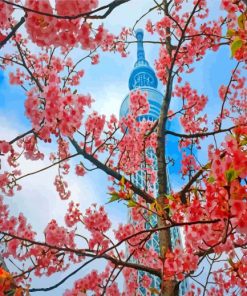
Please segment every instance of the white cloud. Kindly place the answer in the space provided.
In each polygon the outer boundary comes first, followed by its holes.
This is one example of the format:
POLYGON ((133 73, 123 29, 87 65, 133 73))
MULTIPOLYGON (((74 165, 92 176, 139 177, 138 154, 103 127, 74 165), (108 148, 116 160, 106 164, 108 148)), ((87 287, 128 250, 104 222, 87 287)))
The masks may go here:
MULTIPOLYGON (((35 230, 39 231, 43 229, 47 223, 49 221, 53 218, 58 220, 61 223, 63 223, 63 218, 67 208, 67 204, 71 199, 67 201, 62 201, 58 195, 53 184, 55 176, 57 173, 57 167, 56 166, 47 170, 31 176, 27 176, 18 182, 22 185, 22 190, 18 192, 12 197, 6 199, 10 206, 12 212, 16 214, 21 211, 27 217, 29 222, 33 225, 35 230)), ((105 188, 100 182, 95 184, 93 177, 92 179, 93 174, 88 174, 84 177, 77 177, 74 173, 74 162, 71 163, 71 174, 63 178, 68 182, 71 193, 71 198, 76 202, 80 202, 82 210, 84 210, 92 204, 102 202, 102 194, 104 194, 104 190, 99 190, 100 187, 105 188)), ((20 168, 22 172, 22 175, 32 172, 34 172, 51 164, 48 159, 49 152, 56 151, 55 145, 49 145, 41 144, 39 146, 41 151, 45 153, 46 157, 43 161, 32 161, 21 158, 20 161, 20 168)), ((13 126, 2 116, 0 116, 0 121, 6 123, 0 127, 1 139, 11 140, 24 130, 23 127, 16 128, 16 121, 13 126)), ((7 169, 3 162, 2 172, 7 169)))
POLYGON ((101 114, 105 114, 108 118, 111 114, 115 114, 117 116, 118 116, 120 108, 122 101, 124 98, 124 93, 125 88, 123 86, 121 90, 121 84, 119 88, 117 85, 110 85, 110 86, 101 90, 96 90, 95 93, 95 97, 97 97, 97 99, 93 106, 95 108, 92 108, 96 110, 101 114), (123 93, 123 96, 119 95, 123 93))

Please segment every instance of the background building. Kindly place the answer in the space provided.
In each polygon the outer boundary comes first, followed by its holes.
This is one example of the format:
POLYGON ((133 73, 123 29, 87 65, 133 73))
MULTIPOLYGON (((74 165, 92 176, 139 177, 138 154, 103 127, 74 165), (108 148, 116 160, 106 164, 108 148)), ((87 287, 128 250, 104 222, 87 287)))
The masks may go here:
MULTIPOLYGON (((163 98, 163 94, 158 89, 158 80, 153 69, 150 66, 145 57, 145 53, 143 43, 143 30, 139 29, 136 31, 137 45, 137 60, 131 73, 129 79, 129 88, 130 92, 137 89, 147 93, 148 95, 148 100, 150 108, 148 113, 137 117, 137 120, 140 121, 145 119, 151 121, 156 121, 159 117, 163 98)), ((171 169, 173 174, 178 174, 179 160, 181 154, 178 150, 178 142, 173 138, 168 138, 167 155, 173 158, 175 162, 175 165, 170 165, 168 175, 171 169)), ((157 232, 152 237, 148 242, 146 247, 154 249, 157 252, 159 252, 159 236, 157 232)), ((120 109, 120 118, 125 117, 129 111, 129 93, 123 100, 120 109)), ((140 170, 136 174, 133 181, 138 187, 143 188, 144 186, 144 171, 140 170)), ((172 246, 174 246, 177 240, 181 241, 180 234, 178 228, 171 228, 171 234, 172 246)), ((150 275, 149 276, 152 280, 152 288, 159 290, 160 288, 160 278, 150 275)), ((157 161, 155 151, 149 149, 147 152, 148 156, 153 159, 154 167, 157 171, 157 161)), ((150 218, 149 224, 145 224, 147 229, 157 224, 156 216, 152 215, 150 218)), ((186 280, 180 286, 180 296, 184 295, 187 287, 186 280)), ((178 128, 178 124, 176 120, 169 124, 169 128, 174 130, 178 128)), ((147 295, 147 290, 139 285, 139 295, 147 295)), ((145 273, 139 270, 138 275, 138 281, 141 282, 141 279, 145 273)), ((135 224, 129 212, 128 218, 129 222, 135 224)), ((154 190, 156 197, 159 190, 157 184, 154 190)), ((172 185, 169 181, 169 185, 172 186, 172 185)))

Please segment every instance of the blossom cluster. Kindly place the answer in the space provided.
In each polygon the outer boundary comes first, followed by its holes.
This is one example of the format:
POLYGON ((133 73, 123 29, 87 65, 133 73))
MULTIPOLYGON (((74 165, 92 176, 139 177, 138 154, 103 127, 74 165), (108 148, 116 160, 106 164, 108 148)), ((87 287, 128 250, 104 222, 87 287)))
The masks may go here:
MULTIPOLYGON (((122 56, 126 56, 126 52, 124 42, 129 32, 127 29, 123 29, 118 37, 108 32, 101 23, 97 28, 93 28, 93 23, 87 20, 87 16, 93 13, 94 9, 98 7, 98 0, 84 0, 86 1, 72 0, 68 1, 62 0, 55 0, 55 6, 53 6, 50 0, 26 0, 23 9, 24 13, 28 8, 25 23, 26 30, 31 40, 39 46, 42 47, 48 47, 52 46, 61 47, 64 49, 68 49, 75 46, 80 45, 83 50, 94 50, 100 46, 104 51, 109 50, 118 51, 122 56)), ((1 18, 0 27, 0 34, 4 36, 1 32, 1 30, 10 30, 15 22, 14 14, 15 8, 11 3, 6 3, 2 2, 0 6, 0 14, 1 18)), ((98 63, 99 56, 96 53, 92 58, 92 64, 98 63)))
POLYGON ((69 136, 73 136, 74 132, 80 127, 84 111, 86 106, 90 106, 91 102, 90 96, 87 96, 72 94, 69 92, 64 93, 59 89, 55 83, 49 83, 49 85, 44 88, 43 97, 38 100, 37 93, 37 89, 33 89, 29 91, 27 95, 27 99, 25 103, 27 117, 32 121, 33 127, 35 130, 39 131, 39 136, 45 140, 49 141, 50 137, 51 132, 56 135, 59 131, 62 135, 69 136))
POLYGON ((166 41, 170 36, 170 31, 173 30, 173 34, 175 34, 177 40, 182 40, 170 46, 169 49, 165 46, 160 47, 159 57, 156 61, 156 69, 158 78, 165 84, 167 83, 169 77, 167 69, 176 69, 179 74, 178 82, 182 81, 181 73, 190 73, 194 71, 194 63, 202 59, 206 52, 210 49, 216 52, 219 48, 219 45, 221 41, 222 33, 221 22, 225 22, 223 18, 221 18, 217 21, 212 21, 208 19, 208 9, 205 1, 201 1, 194 4, 199 6, 200 8, 197 13, 190 18, 188 11, 182 11, 183 5, 182 7, 180 0, 175 2, 176 9, 172 10, 170 14, 164 16, 161 20, 154 24, 149 20, 147 23, 147 29, 150 33, 159 35, 160 40, 166 41), (167 65, 166 69, 163 65, 167 65))

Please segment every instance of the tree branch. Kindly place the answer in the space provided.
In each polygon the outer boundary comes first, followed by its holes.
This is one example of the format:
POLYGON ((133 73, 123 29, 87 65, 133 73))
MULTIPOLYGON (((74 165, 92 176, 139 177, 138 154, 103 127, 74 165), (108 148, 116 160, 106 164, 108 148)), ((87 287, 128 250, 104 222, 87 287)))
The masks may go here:
POLYGON ((75 157, 79 155, 80 154, 77 153, 70 155, 67 157, 55 162, 48 166, 42 168, 36 171, 31 172, 21 176, 15 180, 16 182, 26 177, 37 174, 38 173, 42 172, 54 166, 70 159, 75 157))
MULTIPOLYGON (((235 67, 233 71, 232 72, 230 79, 225 92, 225 96, 224 96, 221 108, 220 117, 221 118, 222 118, 224 110, 224 108, 227 98, 228 93, 232 82, 233 82, 234 75, 237 70, 239 65, 240 65, 240 62, 238 62, 235 67)), ((222 120, 219 125, 219 129, 221 128, 222 122, 222 120)))
POLYGON ((182 138, 187 138, 191 139, 192 138, 207 137, 213 135, 215 135, 221 133, 230 131, 239 126, 232 126, 232 127, 224 129, 220 129, 216 131, 206 132, 202 133, 186 134, 181 134, 173 131, 167 130, 165 130, 165 134, 167 134, 182 138))
POLYGON ((25 17, 23 16, 17 24, 12 28, 11 32, 7 35, 5 39, 3 39, 0 43, 0 50, 8 41, 9 40, 14 36, 17 31, 25 21, 25 17))
MULTIPOLYGON (((78 154, 82 155, 84 158, 88 160, 92 163, 98 168, 105 172, 107 174, 113 177, 119 181, 122 179, 123 175, 115 171, 98 160, 91 155, 87 153, 85 149, 82 149, 79 145, 75 140, 70 138, 70 141, 76 150, 78 154)), ((153 203, 155 200, 152 196, 147 193, 143 191, 130 181, 127 182, 131 185, 131 190, 135 191, 133 192, 140 196, 148 203, 153 203)))
POLYGON ((142 270, 156 276, 161 277, 161 270, 145 266, 145 265, 123 261, 111 256, 106 254, 108 252, 114 249, 119 246, 124 242, 130 240, 130 239, 139 235, 147 233, 151 234, 165 229, 169 229, 175 227, 189 225, 208 224, 212 224, 220 222, 220 219, 213 220, 209 220, 188 222, 175 223, 172 225, 165 226, 161 228, 147 229, 138 232, 134 234, 130 235, 121 241, 110 247, 101 254, 95 254, 93 250, 79 249, 72 249, 68 247, 61 247, 50 245, 44 242, 35 241, 2 231, 0 231, 1 234, 29 243, 33 245, 37 245, 55 250, 64 252, 73 253, 79 256, 92 257, 92 259, 88 261, 81 266, 70 274, 57 284, 51 287, 45 288, 34 288, 29 290, 30 292, 45 291, 49 291, 56 288, 63 283, 70 277, 75 274, 85 266, 91 262, 96 259, 104 259, 110 261, 116 265, 116 266, 120 266, 127 267, 138 270, 142 270))
POLYGON ((33 133, 34 132, 33 128, 32 130, 30 130, 16 137, 9 142, 9 144, 12 144, 22 138, 29 134, 33 133))
POLYGON ((179 193, 181 201, 184 204, 186 204, 186 196, 185 196, 187 192, 195 181, 202 175, 205 170, 204 166, 203 168, 193 175, 193 176, 186 185, 179 193))
POLYGON ((6 0, 0 0, 3 2, 9 5, 17 7, 22 9, 26 12, 29 12, 41 15, 62 19, 72 20, 80 18, 93 19, 103 19, 107 17, 115 8, 125 3, 131 1, 129 0, 115 0, 112 2, 106 5, 100 7, 94 10, 87 12, 71 16, 69 15, 64 16, 47 13, 41 11, 37 11, 33 9, 31 9, 25 6, 6 0), (97 12, 104 11, 102 10, 106 10, 106 12, 102 15, 93 15, 97 12))

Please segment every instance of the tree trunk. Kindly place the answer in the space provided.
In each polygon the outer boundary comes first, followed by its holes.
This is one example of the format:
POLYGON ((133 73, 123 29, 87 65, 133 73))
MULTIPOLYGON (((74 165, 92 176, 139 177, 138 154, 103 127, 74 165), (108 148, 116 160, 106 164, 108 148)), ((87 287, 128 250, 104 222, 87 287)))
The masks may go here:
MULTIPOLYGON (((171 99, 172 91, 173 79, 171 75, 169 75, 166 92, 163 101, 161 109, 158 127, 158 146, 157 150, 158 172, 158 181, 159 187, 157 200, 162 209, 165 209, 166 201, 166 195, 169 194, 169 188, 167 172, 166 153, 166 145, 165 130, 167 119, 167 115, 171 99)), ((171 249, 171 236, 169 228, 168 230, 159 231, 160 255, 163 260, 168 249, 171 249)), ((176 281, 172 280, 168 280, 164 281, 162 279, 161 290, 161 296, 178 296, 177 285, 176 281)), ((167 216, 170 214, 164 210, 164 217, 158 217, 158 227, 162 227, 166 226, 167 216)), ((165 269, 162 274, 165 275, 165 269)), ((170 40, 168 40, 168 41, 170 45, 170 40)))
MULTIPOLYGON (((166 195, 169 194, 169 188, 167 172, 166 154, 165 129, 167 118, 167 113, 169 108, 171 97, 172 83, 172 79, 167 87, 166 93, 163 102, 160 115, 158 127, 158 146, 157 150, 158 170, 158 181, 159 187, 158 196, 157 200, 162 209, 165 209, 166 201, 166 195)), ((165 261, 165 256, 168 249, 171 249, 171 238, 170 229, 159 231, 160 256, 165 261)), ((176 293, 176 282, 172 280, 165 280, 161 279, 162 282, 161 287, 161 296, 178 296, 178 290, 176 293)), ((169 213, 164 210, 164 217, 158 217, 158 228, 166 226, 166 218, 169 213)), ((165 273, 165 270, 163 270, 163 277, 165 273)))
POLYGON ((163 284, 164 286, 162 290, 160 295, 163 296, 178 296, 179 294, 178 286, 176 281, 163 281, 163 284))

